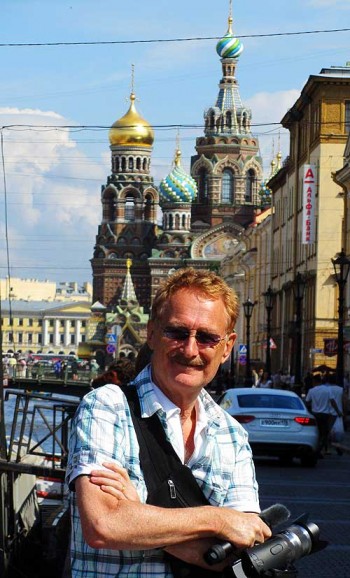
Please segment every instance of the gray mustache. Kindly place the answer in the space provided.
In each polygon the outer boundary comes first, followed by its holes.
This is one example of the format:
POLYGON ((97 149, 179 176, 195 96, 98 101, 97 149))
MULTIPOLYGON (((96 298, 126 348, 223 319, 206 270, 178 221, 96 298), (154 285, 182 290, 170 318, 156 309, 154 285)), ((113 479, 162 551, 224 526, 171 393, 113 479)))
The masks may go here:
POLYGON ((180 355, 177 355, 173 357, 174 360, 182 365, 189 367, 204 367, 205 364, 200 360, 191 360, 187 359, 180 355))

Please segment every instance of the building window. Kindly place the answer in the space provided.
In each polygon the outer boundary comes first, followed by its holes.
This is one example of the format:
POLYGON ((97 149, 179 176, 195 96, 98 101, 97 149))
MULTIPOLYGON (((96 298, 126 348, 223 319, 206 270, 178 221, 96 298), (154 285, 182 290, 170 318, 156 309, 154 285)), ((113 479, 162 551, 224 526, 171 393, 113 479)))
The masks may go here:
POLYGON ((83 328, 87 327, 86 326, 86 321, 82 321, 81 326, 83 328))
POLYGON ((64 320, 60 320, 60 326, 63 327, 65 326, 65 321, 64 320))
POLYGON ((134 197, 130 195, 126 195, 125 206, 125 220, 130 221, 134 221, 135 219, 135 204, 134 197))
POLYGON ((18 333, 17 340, 18 338, 18 343, 21 344, 23 343, 23 335, 22 333, 18 333))
POLYGON ((29 319, 28 320, 28 326, 31 327, 33 326, 33 319, 31 318, 29 319))
POLYGON ((18 325, 21 326, 23 326, 24 323, 22 318, 21 317, 18 321, 18 325))
POLYGON ((81 335, 81 342, 84 343, 86 342, 86 337, 83 333, 83 335, 81 335))
POLYGON ((48 336, 49 340, 49 344, 53 344, 54 342, 54 335, 50 333, 48 336))
POLYGON ((350 131, 350 100, 346 100, 345 103, 345 133, 347 133, 347 135, 350 131))
POLYGON ((230 169, 226 169, 223 171, 222 178, 221 203, 226 204, 232 204, 234 200, 234 175, 230 169))
POLYGON ((60 344, 64 344, 64 336, 62 333, 60 336, 60 344))
POLYGON ((246 176, 246 180, 245 201, 248 202, 252 202, 253 200, 253 196, 255 177, 255 173, 253 169, 249 169, 247 172, 246 176))
POLYGON ((54 321, 52 318, 49 322, 49 326, 52 327, 54 326, 54 321))
POLYGON ((38 327, 42 327, 43 325, 43 320, 42 319, 38 319, 38 327))
POLYGON ((70 342, 71 344, 75 344, 75 335, 73 334, 71 335, 70 336, 70 342))
POLYGON ((38 334, 37 338, 37 342, 40 346, 42 343, 42 335, 40 334, 38 334))
POLYGON ((28 344, 32 344, 33 342, 33 335, 32 333, 28 333, 28 344))
POLYGON ((75 328, 76 324, 75 320, 71 320, 71 327, 74 328, 75 328))
POLYGON ((207 169, 201 168, 198 174, 198 202, 200 203, 207 202, 208 196, 208 174, 206 170, 207 169))

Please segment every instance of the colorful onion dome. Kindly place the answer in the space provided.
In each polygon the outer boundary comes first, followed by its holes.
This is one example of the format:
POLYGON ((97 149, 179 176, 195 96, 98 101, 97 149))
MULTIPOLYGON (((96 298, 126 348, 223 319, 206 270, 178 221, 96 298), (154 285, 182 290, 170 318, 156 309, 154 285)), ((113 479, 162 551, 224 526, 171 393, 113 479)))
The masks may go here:
POLYGON ((181 151, 177 148, 174 161, 174 167, 170 174, 162 180, 159 186, 159 190, 161 201, 166 202, 192 202, 197 194, 197 185, 194 179, 184 171, 181 165, 181 151))
POLYGON ((242 43, 239 39, 234 36, 232 29, 232 18, 233 17, 229 16, 228 23, 228 30, 225 36, 221 39, 219 41, 216 46, 216 50, 218 54, 221 58, 238 58, 243 51, 244 48, 242 43))
POLYGON ((140 146, 150 148, 154 141, 154 132, 150 124, 138 114, 135 105, 135 94, 131 92, 130 99, 131 103, 129 109, 125 115, 113 124, 109 132, 110 145, 125 146, 140 146))

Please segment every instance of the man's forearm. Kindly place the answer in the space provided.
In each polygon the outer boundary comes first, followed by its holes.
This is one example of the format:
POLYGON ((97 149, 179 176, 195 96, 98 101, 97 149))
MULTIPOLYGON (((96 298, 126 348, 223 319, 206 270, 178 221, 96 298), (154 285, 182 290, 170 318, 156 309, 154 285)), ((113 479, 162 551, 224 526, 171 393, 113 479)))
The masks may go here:
POLYGON ((270 535, 269 529, 256 514, 248 514, 229 509, 210 506, 171 509, 157 507, 127 500, 116 500, 91 483, 88 478, 84 477, 78 478, 76 483, 78 504, 84 537, 88 544, 94 548, 125 550, 133 549, 138 550, 164 548, 193 540, 216 537, 216 538, 230 541, 238 547, 248 547, 257 541, 261 542, 270 535))

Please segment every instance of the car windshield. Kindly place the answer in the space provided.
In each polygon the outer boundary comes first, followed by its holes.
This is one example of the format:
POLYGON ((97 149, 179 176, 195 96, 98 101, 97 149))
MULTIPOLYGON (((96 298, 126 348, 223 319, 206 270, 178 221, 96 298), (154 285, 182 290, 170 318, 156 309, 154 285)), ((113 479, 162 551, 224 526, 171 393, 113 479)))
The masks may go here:
POLYGON ((250 395, 246 395, 242 394, 237 396, 238 405, 242 408, 276 408, 291 409, 296 410, 305 409, 302 401, 297 397, 292 397, 280 395, 270 395, 262 394, 250 395))

